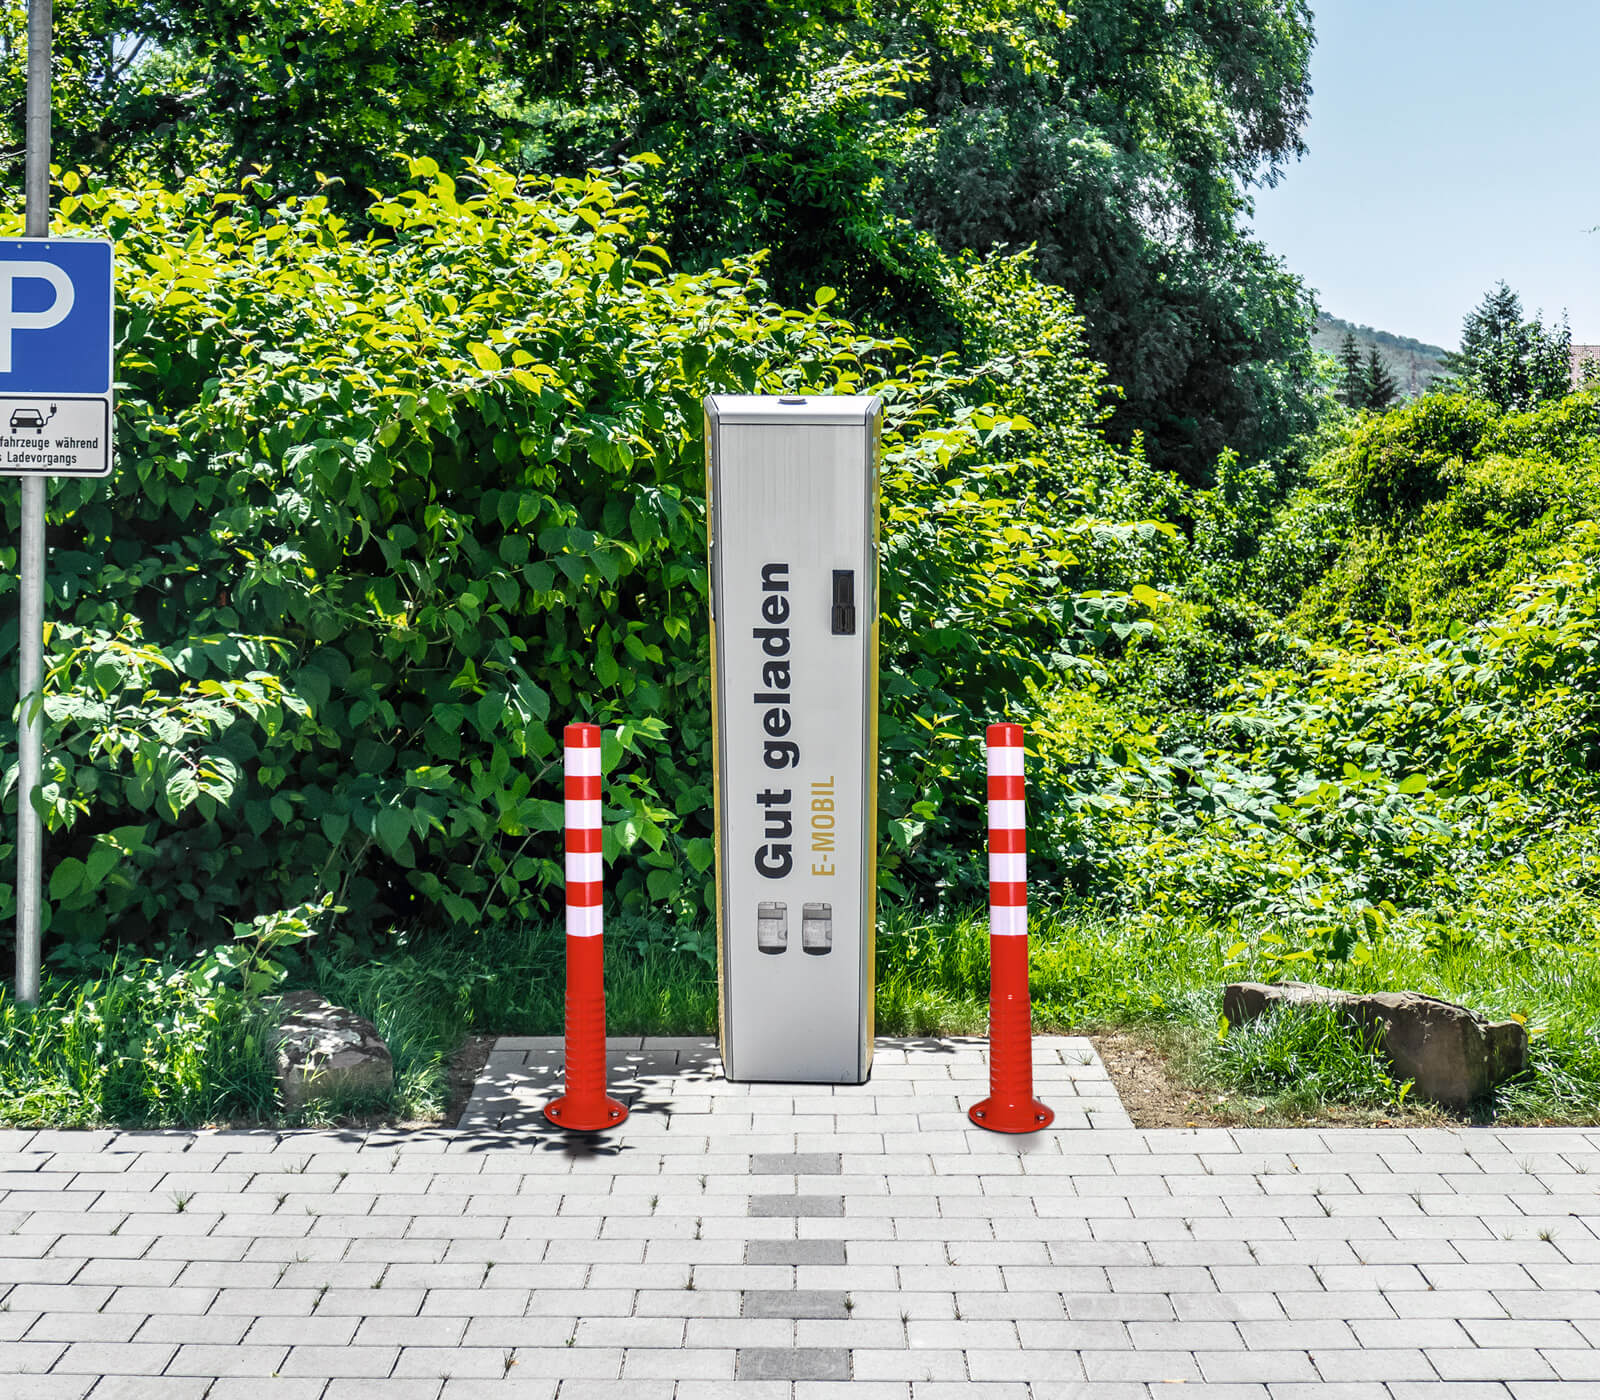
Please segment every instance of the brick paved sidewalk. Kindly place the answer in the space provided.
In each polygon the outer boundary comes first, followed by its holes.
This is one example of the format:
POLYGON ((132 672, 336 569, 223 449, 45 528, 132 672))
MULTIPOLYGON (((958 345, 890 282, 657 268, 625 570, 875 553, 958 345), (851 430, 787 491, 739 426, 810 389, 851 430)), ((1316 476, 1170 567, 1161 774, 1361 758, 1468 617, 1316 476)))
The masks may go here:
POLYGON ((592 1142, 556 1133, 536 1111, 560 1075, 555 1041, 500 1041, 459 1132, 136 1133, 0 1132, 0 1400, 176 1400, 502 1397, 506 1400, 1153 1400, 1529 1400, 1600 1395, 1600 1130, 1133 1131, 1087 1041, 1055 1037, 1037 1042, 1037 1090, 1058 1114, 1052 1131, 1014 1139, 970 1128, 963 1110, 985 1092, 981 1041, 880 1041, 871 1083, 851 1088, 726 1084, 705 1041, 615 1042, 613 1088, 634 1107, 625 1126, 592 1142))

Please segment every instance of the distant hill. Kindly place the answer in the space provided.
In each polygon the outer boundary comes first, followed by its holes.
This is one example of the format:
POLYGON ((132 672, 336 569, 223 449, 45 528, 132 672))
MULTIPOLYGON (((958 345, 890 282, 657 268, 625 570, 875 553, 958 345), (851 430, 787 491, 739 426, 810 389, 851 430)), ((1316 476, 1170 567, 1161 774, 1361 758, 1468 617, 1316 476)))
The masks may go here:
POLYGON ((1312 338, 1314 348, 1334 356, 1338 355, 1347 332, 1353 334, 1363 359, 1367 357, 1370 348, 1375 346, 1396 380, 1402 395, 1409 397, 1423 393, 1433 379, 1447 377, 1442 358, 1448 353, 1444 348, 1364 326, 1358 326, 1323 312, 1318 318, 1312 338))

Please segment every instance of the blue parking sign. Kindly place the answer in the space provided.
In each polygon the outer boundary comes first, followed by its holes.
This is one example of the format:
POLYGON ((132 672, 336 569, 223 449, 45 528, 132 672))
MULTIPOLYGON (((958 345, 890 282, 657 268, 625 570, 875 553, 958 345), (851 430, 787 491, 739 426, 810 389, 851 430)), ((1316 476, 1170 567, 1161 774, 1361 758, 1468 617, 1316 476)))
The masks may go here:
POLYGON ((0 475, 102 476, 111 470, 111 396, 113 376, 114 269, 112 243, 102 240, 0 239, 0 475))

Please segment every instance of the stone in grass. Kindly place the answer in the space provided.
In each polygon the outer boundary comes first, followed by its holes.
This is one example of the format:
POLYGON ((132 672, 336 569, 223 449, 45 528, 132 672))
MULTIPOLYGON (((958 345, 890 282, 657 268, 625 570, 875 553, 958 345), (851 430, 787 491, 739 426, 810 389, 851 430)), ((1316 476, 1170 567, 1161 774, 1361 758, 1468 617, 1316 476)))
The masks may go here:
POLYGON ((1464 1006, 1414 992, 1352 993, 1293 981, 1275 984, 1243 983, 1225 987, 1223 1012, 1230 1024, 1243 1024, 1275 1006, 1334 1005, 1346 1023, 1368 1035, 1377 1032, 1379 1046, 1400 1078, 1413 1080, 1416 1094, 1458 1110, 1486 1096, 1496 1085, 1525 1071, 1528 1063, 1528 1038, 1525 1026, 1515 1021, 1492 1023, 1464 1006))
POLYGON ((371 1022, 349 1010, 334 1005, 312 991, 295 991, 278 998, 277 1078, 286 1110, 301 1109, 311 1098, 357 1096, 389 1091, 395 1082, 391 1053, 371 1022))

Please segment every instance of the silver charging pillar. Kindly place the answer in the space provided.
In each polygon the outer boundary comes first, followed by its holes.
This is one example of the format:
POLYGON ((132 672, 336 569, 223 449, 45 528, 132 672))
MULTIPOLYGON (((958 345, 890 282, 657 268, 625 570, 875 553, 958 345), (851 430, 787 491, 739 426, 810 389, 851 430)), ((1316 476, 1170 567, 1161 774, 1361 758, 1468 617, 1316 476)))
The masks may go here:
POLYGON ((728 1079, 860 1084, 869 1074, 873 1037, 878 651, 877 515, 881 403, 877 398, 713 396, 706 400, 712 631, 720 1041, 728 1079))

